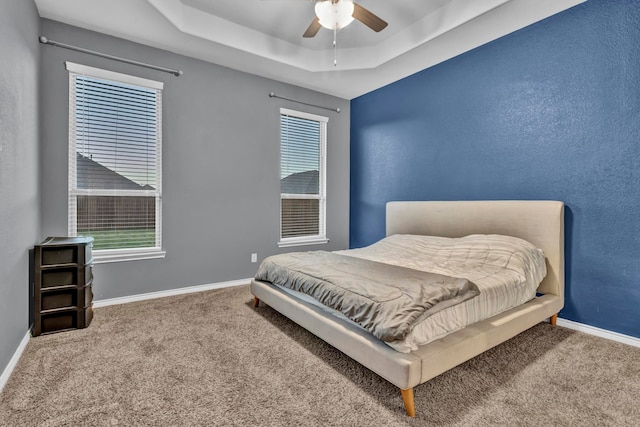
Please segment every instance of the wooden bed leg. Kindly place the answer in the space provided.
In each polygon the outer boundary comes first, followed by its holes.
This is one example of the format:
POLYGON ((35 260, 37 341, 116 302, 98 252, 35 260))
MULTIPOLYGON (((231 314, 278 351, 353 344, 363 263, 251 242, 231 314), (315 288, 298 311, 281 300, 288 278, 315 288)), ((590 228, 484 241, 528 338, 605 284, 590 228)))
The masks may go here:
POLYGON ((401 392, 406 412, 409 417, 415 417, 415 412, 414 397, 413 388, 408 389, 400 389, 401 392))
POLYGON ((550 317, 550 322, 551 326, 555 327, 557 322, 558 314, 555 314, 550 317))
POLYGON ((258 298, 254 296, 254 307, 258 307, 259 305, 260 300, 258 298))

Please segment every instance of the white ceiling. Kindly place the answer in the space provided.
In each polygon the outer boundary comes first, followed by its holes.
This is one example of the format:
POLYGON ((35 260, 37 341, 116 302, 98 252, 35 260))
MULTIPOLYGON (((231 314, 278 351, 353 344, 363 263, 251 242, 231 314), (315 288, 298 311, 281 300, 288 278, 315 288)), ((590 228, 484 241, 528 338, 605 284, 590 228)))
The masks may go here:
MULTIPOLYGON (((332 49, 333 32, 322 28, 315 38, 303 38, 302 35, 314 17, 314 2, 309 0, 35 0, 41 17, 96 31, 229 67, 348 99, 356 97, 436 64, 580 3, 586 0, 357 0, 359 4, 388 22, 389 26, 377 34, 357 20, 337 33, 337 52, 332 49), (337 66, 334 66, 334 52, 337 56, 337 66)), ((82 40, 54 40, 58 42, 90 48, 82 45, 82 40)), ((179 64, 155 64, 172 68, 180 68, 179 64)))
MULTIPOLYGON (((186 6, 214 15, 242 26, 253 29, 272 37, 312 50, 326 50, 332 47, 333 31, 322 29, 315 38, 304 39, 302 35, 315 16, 313 0, 273 0, 233 1, 197 0, 179 0, 186 6)), ((341 48, 367 47, 376 45, 400 32, 451 1, 452 0, 406 0, 402 1, 376 0, 358 0, 357 3, 378 15, 390 24, 383 32, 376 33, 357 21, 340 31, 338 39, 341 48)))

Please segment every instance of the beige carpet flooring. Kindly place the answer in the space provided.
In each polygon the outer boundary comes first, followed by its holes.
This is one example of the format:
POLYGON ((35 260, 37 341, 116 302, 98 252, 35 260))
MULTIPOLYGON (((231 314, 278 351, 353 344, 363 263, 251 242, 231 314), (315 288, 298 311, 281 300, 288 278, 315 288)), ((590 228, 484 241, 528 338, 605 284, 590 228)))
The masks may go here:
POLYGON ((411 420, 404 413, 399 390, 266 306, 254 309, 248 287, 244 286, 96 309, 93 323, 86 329, 32 338, 0 397, 0 426, 419 426, 436 425, 459 426, 640 426, 640 349, 558 327, 542 324, 415 389, 417 417, 411 420))

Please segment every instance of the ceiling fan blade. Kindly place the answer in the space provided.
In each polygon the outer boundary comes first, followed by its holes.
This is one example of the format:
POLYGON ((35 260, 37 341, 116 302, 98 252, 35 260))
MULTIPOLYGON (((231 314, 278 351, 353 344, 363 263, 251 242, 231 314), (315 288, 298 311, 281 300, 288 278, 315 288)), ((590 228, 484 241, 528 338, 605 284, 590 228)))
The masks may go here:
POLYGON ((318 32, 321 27, 318 17, 315 17, 303 35, 304 38, 310 38, 315 36, 318 32))
POLYGON ((383 30, 388 24, 388 23, 358 4, 354 2, 354 7, 353 18, 361 22, 376 32, 383 30))

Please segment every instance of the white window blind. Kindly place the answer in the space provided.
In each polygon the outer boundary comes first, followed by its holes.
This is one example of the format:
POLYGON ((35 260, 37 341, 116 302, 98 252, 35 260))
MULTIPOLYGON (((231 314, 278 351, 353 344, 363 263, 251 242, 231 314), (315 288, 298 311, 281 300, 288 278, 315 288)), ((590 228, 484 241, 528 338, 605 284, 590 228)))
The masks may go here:
POLYGON ((97 256, 124 250, 129 253, 135 253, 139 249, 161 251, 161 83, 75 64, 67 63, 67 68, 70 72, 69 156, 69 236, 83 235, 94 237, 94 248, 97 256))
POLYGON ((281 192, 281 225, 280 246, 317 243, 326 242, 326 130, 328 118, 281 108, 280 116, 281 166, 280 176, 281 192))

